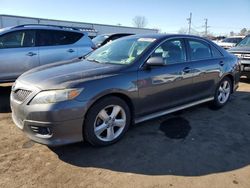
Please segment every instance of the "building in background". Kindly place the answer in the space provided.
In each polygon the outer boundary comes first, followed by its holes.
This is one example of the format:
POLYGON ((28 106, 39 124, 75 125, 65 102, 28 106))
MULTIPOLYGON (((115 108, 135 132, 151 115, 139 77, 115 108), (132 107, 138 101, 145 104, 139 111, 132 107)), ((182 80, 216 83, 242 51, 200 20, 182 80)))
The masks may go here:
POLYGON ((79 28, 80 29, 88 32, 89 36, 92 38, 100 34, 113 33, 128 33, 141 34, 154 33, 158 33, 158 30, 156 29, 139 28, 122 26, 116 25, 110 25, 100 24, 90 23, 80 22, 68 21, 58 20, 48 19, 38 18, 28 17, 9 15, 0 15, 0 29, 5 27, 9 27, 14 26, 26 24, 38 24, 55 25, 71 27, 79 28))

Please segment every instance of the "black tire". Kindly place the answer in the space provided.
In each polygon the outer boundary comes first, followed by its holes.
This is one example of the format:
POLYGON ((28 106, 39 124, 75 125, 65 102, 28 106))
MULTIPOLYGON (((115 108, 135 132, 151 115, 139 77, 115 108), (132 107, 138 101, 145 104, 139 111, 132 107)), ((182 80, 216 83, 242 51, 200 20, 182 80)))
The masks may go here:
MULTIPOLYGON (((110 96, 101 99, 98 101, 91 107, 86 115, 86 118, 83 127, 83 135, 85 140, 91 144, 95 146, 105 146, 110 145, 117 142, 118 141, 122 138, 128 129, 130 125, 131 121, 131 117, 130 110, 126 102, 120 98, 115 96, 110 96), (117 106, 117 105, 122 108, 123 116, 125 111, 126 120, 124 121, 126 122, 124 127, 122 131, 119 135, 119 136, 109 141, 104 141, 99 138, 98 137, 95 132, 96 123, 99 113, 104 109, 110 106, 113 105, 117 106)), ((115 132, 114 129, 113 127, 113 132, 115 132)), ((108 134, 107 131, 106 134, 108 134)))
POLYGON ((212 103, 212 105, 213 107, 218 109, 219 108, 223 107, 229 100, 232 92, 232 82, 230 78, 226 77, 224 77, 220 82, 217 87, 215 92, 214 99, 212 103), (224 83, 226 82, 228 83, 230 88, 229 87, 229 92, 228 97, 224 100, 226 101, 222 101, 219 99, 220 91, 220 87, 221 87, 223 83, 224 83))

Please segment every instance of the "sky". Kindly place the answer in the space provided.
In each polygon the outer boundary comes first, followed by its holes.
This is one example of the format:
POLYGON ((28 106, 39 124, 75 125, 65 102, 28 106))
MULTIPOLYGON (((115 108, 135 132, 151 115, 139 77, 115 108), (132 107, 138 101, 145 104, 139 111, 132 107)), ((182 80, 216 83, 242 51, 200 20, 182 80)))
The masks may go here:
POLYGON ((230 31, 238 32, 243 28, 250 29, 250 0, 168 0, 88 0, 9 0, 0 0, 0 14, 16 15, 23 16, 43 18, 64 20, 116 25, 120 24, 124 26, 132 26, 132 21, 135 16, 142 16, 146 17, 148 23, 146 28, 156 28, 161 30, 161 32, 172 33, 177 33, 181 28, 188 29, 188 23, 187 19, 192 11, 192 28, 197 31, 201 32, 205 30, 204 25, 206 17, 208 20, 209 32, 213 33, 217 35, 224 34, 229 34, 230 31))

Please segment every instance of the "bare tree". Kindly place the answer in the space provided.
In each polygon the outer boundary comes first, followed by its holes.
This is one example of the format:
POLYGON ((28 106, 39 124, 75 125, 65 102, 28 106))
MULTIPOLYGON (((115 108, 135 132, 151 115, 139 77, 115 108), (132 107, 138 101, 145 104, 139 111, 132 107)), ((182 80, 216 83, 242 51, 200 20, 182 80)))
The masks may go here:
POLYGON ((247 34, 247 30, 248 29, 245 28, 241 29, 240 34, 241 35, 246 35, 247 34))
POLYGON ((146 18, 143 16, 135 16, 132 21, 133 25, 138 28, 145 28, 147 24, 148 23, 146 18))

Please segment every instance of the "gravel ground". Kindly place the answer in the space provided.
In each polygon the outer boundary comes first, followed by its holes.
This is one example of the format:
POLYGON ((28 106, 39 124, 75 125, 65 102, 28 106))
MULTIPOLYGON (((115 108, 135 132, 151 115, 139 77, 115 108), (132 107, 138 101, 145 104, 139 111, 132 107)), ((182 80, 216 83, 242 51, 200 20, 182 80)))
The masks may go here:
POLYGON ((239 90, 232 96, 230 101, 224 108, 217 110, 210 108, 205 104, 137 125, 131 128, 123 139, 115 145, 101 148, 95 148, 85 143, 80 143, 52 148, 32 142, 12 123, 9 105, 9 99, 10 85, 1 85, 0 92, 0 187, 26 187, 109 187, 163 187, 194 188, 213 187, 224 188, 239 187, 250 188, 250 84, 250 80, 242 79, 239 90))

